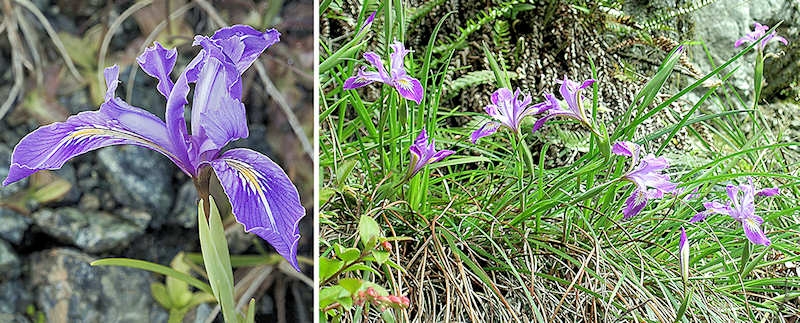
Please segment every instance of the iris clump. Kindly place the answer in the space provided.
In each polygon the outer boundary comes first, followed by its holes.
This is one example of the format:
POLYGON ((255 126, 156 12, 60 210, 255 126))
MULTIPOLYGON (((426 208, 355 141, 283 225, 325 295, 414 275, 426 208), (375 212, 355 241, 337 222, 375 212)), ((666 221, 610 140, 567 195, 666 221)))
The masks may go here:
MULTIPOLYGON (((658 44, 665 52, 663 61, 643 69, 630 64, 616 71, 587 57, 563 62, 573 68, 577 61, 590 60, 591 70, 576 76, 562 74, 540 94, 537 81, 553 71, 545 59, 521 65, 529 48, 523 42, 509 53, 486 46, 476 53, 468 37, 453 42, 432 36, 422 58, 406 56, 405 66, 423 67, 414 71, 421 82, 424 106, 405 104, 394 91, 384 87, 370 89, 367 97, 360 91, 342 91, 380 81, 397 89, 378 55, 365 56, 370 63, 351 74, 352 61, 331 54, 324 62, 340 67, 327 69, 322 97, 325 106, 320 145, 324 190, 320 212, 326 215, 326 246, 320 267, 323 273, 321 316, 333 321, 358 316, 371 310, 359 295, 374 284, 387 287, 384 295, 410 295, 410 307, 381 310, 380 315, 401 320, 462 321, 493 321, 516 318, 523 321, 586 321, 599 295, 622 295, 622 291, 634 291, 623 297, 604 299, 594 320, 688 321, 746 321, 750 305, 773 309, 772 298, 779 294, 762 291, 786 280, 770 272, 773 252, 792 260, 796 252, 763 247, 751 258, 751 239, 728 234, 727 220, 700 224, 691 220, 696 213, 714 214, 723 207, 748 231, 761 230, 774 240, 785 238, 793 223, 789 217, 734 210, 746 200, 746 190, 740 187, 734 202, 704 211, 703 202, 724 195, 718 184, 747 176, 793 182, 790 167, 796 163, 795 143, 780 141, 786 136, 763 124, 758 133, 741 127, 752 111, 727 83, 746 50, 723 62, 715 62, 708 74, 690 73, 689 47, 683 44, 666 45, 664 39, 647 39, 648 45, 658 44), (359 256, 374 262, 354 271, 338 270, 359 256), (450 297, 444 305, 429 300, 441 299, 440 289, 468 298, 450 297), (646 309, 631 303, 631 295, 648 295, 646 309), (377 230, 393 247, 374 251, 386 241, 367 236, 377 230), (407 287, 394 278, 427 283, 425 288, 407 287), (543 127, 561 123, 576 125, 576 131, 543 127), (617 90, 624 86, 640 87, 636 94, 617 90), (612 114, 598 115, 601 105, 610 105, 612 114), (653 75, 640 77, 637 73, 658 66, 653 75), (737 307, 729 311, 713 311, 721 304, 737 307), (462 277, 474 277, 463 288, 459 283, 462 277), (422 170, 430 164, 440 166, 427 173, 422 170), (366 274, 375 271, 386 274, 386 278, 366 274), (507 288, 509 282, 530 288, 507 288), (738 265, 729 263, 734 256, 742 260, 738 265), (436 145, 427 135, 436 133, 436 145), (439 284, 429 277, 443 277, 439 284)), ((382 40, 417 36, 399 11, 383 9, 377 23, 384 22, 382 40)), ((748 51, 760 45, 769 31, 742 42, 748 51)), ((332 49, 341 38, 331 38, 326 51, 357 53, 348 47, 332 49)), ((788 199, 773 199, 769 202, 791 211, 788 199)), ((760 195, 778 193, 773 188, 760 195)))
POLYGON ((170 75, 176 63, 177 53, 176 49, 166 49, 157 41, 136 59, 143 71, 158 80, 157 89, 166 100, 166 114, 164 120, 142 109, 131 105, 115 95, 118 84, 119 67, 115 65, 105 69, 104 73, 107 89, 104 102, 97 111, 81 112, 62 121, 38 128, 23 138, 14 148, 9 174, 3 182, 4 186, 20 180, 40 170, 58 169, 73 157, 103 147, 114 145, 133 145, 157 151, 168 158, 194 181, 201 199, 208 201, 210 178, 214 172, 230 201, 235 219, 244 226, 246 231, 257 235, 271 244, 295 269, 299 270, 297 259, 297 244, 300 238, 298 223, 305 213, 296 188, 281 167, 261 153, 245 148, 222 150, 229 142, 249 136, 245 107, 242 101, 242 75, 267 48, 279 41, 280 33, 272 28, 261 33, 249 26, 238 25, 217 30, 212 37, 197 35, 193 44, 202 48, 174 82, 170 75), (191 85, 194 85, 189 129, 184 116, 191 85))

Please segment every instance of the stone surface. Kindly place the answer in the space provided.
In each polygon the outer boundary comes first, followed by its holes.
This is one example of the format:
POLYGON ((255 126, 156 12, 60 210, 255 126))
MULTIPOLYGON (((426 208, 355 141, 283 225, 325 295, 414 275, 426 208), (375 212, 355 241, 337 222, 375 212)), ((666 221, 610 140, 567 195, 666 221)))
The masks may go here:
POLYGON ((191 181, 187 181, 180 188, 176 197, 173 209, 170 216, 166 219, 166 224, 176 226, 178 226, 189 229, 197 227, 197 194, 195 186, 191 181))
POLYGON ((196 228, 190 229, 168 226, 164 226, 159 229, 149 231, 143 235, 136 238, 135 243, 131 244, 124 252, 123 257, 134 259, 139 259, 168 266, 175 255, 182 251, 189 252, 199 252, 199 243, 198 232, 196 228))
POLYGON ((125 323, 130 322, 167 322, 167 313, 152 299, 149 288, 151 281, 150 275, 145 271, 129 268, 110 266, 93 267, 88 264, 95 259, 83 253, 70 249, 58 248, 40 252, 32 255, 30 274, 31 283, 35 289, 35 300, 37 308, 44 312, 49 322, 59 323, 64 322, 92 323, 109 322, 125 323))
MULTIPOLYGON (((753 29, 753 22, 758 22, 772 26, 779 21, 784 20, 777 33, 790 41, 797 40, 800 18, 800 2, 790 1, 761 0, 744 2, 726 1, 717 1, 707 7, 693 13, 692 17, 694 26, 693 33, 689 38, 704 41, 707 46, 716 65, 721 64, 739 52, 742 48, 733 48, 734 42, 753 29)), ((745 95, 749 97, 753 94, 752 80, 755 55, 751 51, 734 64, 742 66, 729 80, 733 85, 745 95)), ((709 73, 712 69, 702 46, 690 46, 693 61, 703 73, 709 73)), ((783 49, 783 45, 776 42, 767 46, 767 52, 778 52, 783 49)), ((765 73, 765 80, 770 83, 770 75, 765 73)), ((770 65, 769 58, 765 64, 770 65)), ((765 65, 765 71, 770 69, 765 65)))
POLYGON ((172 174, 175 169, 167 158, 158 153, 145 148, 129 146, 101 148, 98 153, 98 161, 104 172, 104 176, 115 200, 125 206, 144 210, 156 216, 167 216, 171 210, 174 193, 171 183, 172 174))
POLYGON ((116 248, 125 246, 133 239, 143 233, 146 227, 104 212, 85 212, 75 208, 66 207, 54 210, 46 209, 36 212, 32 216, 35 223, 45 232, 63 242, 73 244, 88 252, 94 253, 106 251, 116 248))
POLYGON ((0 280, 11 279, 19 276, 21 264, 18 256, 11 246, 11 245, 4 241, 0 239, 0 280))
MULTIPOLYGON (((22 280, 14 279, 15 280, 10 280, 0 283, 0 313, 24 313, 27 306, 33 302, 33 298, 30 289, 22 280)), ((0 322, 6 322, 6 321, 0 318, 0 322)))
POLYGON ((27 323, 31 322, 27 317, 21 314, 9 313, 4 313, 0 312, 0 322, 9 323, 27 323))
POLYGON ((0 238, 15 244, 19 244, 21 242, 25 232, 29 227, 32 222, 30 218, 9 209, 4 208, 0 208, 0 238))

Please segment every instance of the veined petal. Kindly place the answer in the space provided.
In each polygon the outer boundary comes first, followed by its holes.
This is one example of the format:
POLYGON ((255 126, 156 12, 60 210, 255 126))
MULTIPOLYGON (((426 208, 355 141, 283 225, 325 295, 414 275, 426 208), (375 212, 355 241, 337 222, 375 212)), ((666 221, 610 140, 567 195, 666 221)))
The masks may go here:
POLYGON ((623 211, 623 218, 628 219, 636 215, 646 206, 647 202, 647 193, 636 188, 625 202, 625 208, 623 211))
POLYGON ((759 191, 754 195, 758 196, 764 196, 766 197, 778 195, 780 192, 779 188, 775 187, 773 188, 769 188, 763 189, 759 191))
POLYGON ((187 96, 190 90, 189 84, 197 81, 202 65, 202 61, 208 56, 202 49, 198 54, 185 68, 178 78, 174 85, 166 104, 165 120, 168 134, 172 143, 175 148, 174 152, 179 159, 192 166, 193 172, 189 175, 195 176, 196 165, 190 161, 188 152, 191 139, 188 132, 184 115, 184 107, 188 103, 187 96))
POLYGON ((220 29, 210 38, 223 49, 222 51, 231 61, 240 75, 247 70, 263 51, 280 40, 280 33, 274 29, 269 29, 261 32, 247 25, 236 25, 229 27, 220 29))
POLYGON ((635 159, 634 164, 638 161, 638 154, 640 150, 640 146, 634 142, 626 141, 616 141, 612 147, 612 153, 622 156, 632 157, 637 156, 633 159, 635 159))
POLYGON ((384 83, 391 84, 391 79, 387 73, 380 58, 376 53, 372 52, 367 52, 362 55, 377 71, 379 75, 384 82, 384 83))
POLYGON ((491 121, 483 125, 482 127, 471 133, 471 143, 476 144, 479 139, 487 136, 491 135, 497 131, 500 126, 500 123, 491 121))
POLYGON ((357 88, 362 87, 369 84, 373 82, 383 82, 383 80, 380 76, 378 72, 368 71, 367 72, 366 67, 362 67, 357 73, 357 74, 345 80, 343 87, 344 90, 348 90, 357 88))
POLYGON ((137 57, 137 62, 145 73, 159 80, 157 87, 158 91, 166 98, 169 98, 171 92, 174 84, 170 77, 170 74, 174 67, 177 57, 177 53, 176 49, 166 50, 159 42, 154 42, 153 46, 146 49, 144 53, 137 57))
POLYGON ((692 217, 689 221, 690 223, 694 223, 704 221, 708 216, 712 214, 712 212, 707 210, 699 213, 698 213, 692 217))
POLYGON ((767 246, 769 246, 771 243, 770 239, 766 237, 766 236, 760 227, 764 220, 754 214, 753 216, 746 218, 741 221, 745 235, 752 243, 767 246))
POLYGON ((98 111, 82 112, 69 118, 64 122, 60 122, 41 127, 24 137, 17 145, 12 154, 12 162, 8 177, 3 181, 4 186, 26 177, 40 170, 61 168, 69 159, 86 152, 111 145, 130 144, 148 148, 156 151, 168 157, 186 173, 191 175, 190 166, 180 160, 175 154, 175 150, 169 138, 165 124, 157 117, 142 109, 131 106, 122 100, 113 96, 113 91, 116 87, 117 70, 116 66, 105 69, 110 99, 102 105, 98 111))
POLYGON ((450 150, 441 150, 437 152, 431 157, 431 158, 429 163, 434 163, 440 161, 449 156, 455 153, 454 151, 450 150))
POLYGON ((404 57, 412 50, 406 50, 402 42, 396 41, 390 46, 394 51, 390 54, 391 66, 391 73, 392 77, 404 75, 406 74, 404 67, 404 57))
POLYGON ((198 156, 210 151, 215 153, 230 141, 247 137, 248 133, 245 110, 243 105, 239 100, 242 93, 235 93, 230 89, 231 79, 240 79, 232 65, 224 63, 212 56, 207 58, 199 75, 194 92, 191 120, 192 136, 195 143, 192 148, 196 150, 193 156, 198 156), (208 139, 211 143, 206 142, 208 139))
POLYGON ((415 101, 418 104, 420 104, 423 98, 424 94, 424 90, 420 82, 416 79, 407 75, 403 75, 401 78, 395 79, 393 83, 395 88, 401 96, 409 100, 415 101))
POLYGON ((266 156, 248 149, 232 149, 222 154, 219 159, 208 162, 214 170, 222 186, 232 205, 232 211, 238 222, 244 225, 246 232, 254 233, 271 244, 293 267, 299 271, 297 259, 297 246, 300 236, 298 226, 299 221, 305 214, 305 208, 301 205, 297 189, 283 170, 266 156))

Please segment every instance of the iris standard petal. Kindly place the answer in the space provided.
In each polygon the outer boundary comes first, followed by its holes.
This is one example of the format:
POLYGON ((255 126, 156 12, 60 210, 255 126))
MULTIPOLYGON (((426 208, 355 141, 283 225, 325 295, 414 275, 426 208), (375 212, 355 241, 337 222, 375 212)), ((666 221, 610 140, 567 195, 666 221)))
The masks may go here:
POLYGON ((299 221, 305 214, 305 209, 300 203, 298 191, 289 178, 281 168, 266 156, 248 149, 233 149, 224 153, 217 159, 209 162, 216 174, 232 206, 232 211, 237 221, 244 226, 246 232, 254 233, 272 245, 293 267, 299 271, 299 267, 297 259, 297 246, 300 236, 298 226, 299 221))
POLYGON ((175 64, 177 57, 177 52, 175 48, 167 50, 159 43, 155 41, 153 46, 146 49, 144 53, 137 57, 137 62, 144 72, 158 80, 157 89, 165 98, 169 98, 171 92, 174 84, 170 76, 175 64))
POLYGON ((406 74, 404 67, 404 57, 412 50, 406 50, 402 42, 396 41, 390 46, 393 51, 390 55, 390 72, 393 77, 398 77, 406 74))
POLYGON ((192 147, 197 149, 194 154, 198 156, 210 151, 217 152, 230 141, 248 137, 248 132, 245 110, 239 99, 242 95, 229 88, 233 84, 237 82, 232 80, 241 78, 229 62, 223 62, 213 56, 207 58, 201 70, 195 87, 191 118, 192 137, 196 145, 192 147))
POLYGON ((164 122, 145 110, 131 106, 122 100, 113 96, 112 90, 116 88, 118 67, 114 66, 106 69, 107 82, 109 89, 110 100, 102 104, 98 111, 82 112, 69 118, 64 122, 60 122, 41 127, 24 137, 14 149, 8 177, 3 182, 4 186, 17 181, 40 170, 61 168, 69 159, 86 152, 111 145, 129 144, 145 147, 162 153, 178 165, 181 169, 190 174, 189 166, 175 156, 175 150, 169 138, 164 122))
POLYGON ((420 104, 423 98, 424 94, 424 90, 420 82, 416 79, 407 75, 406 75, 394 80, 393 84, 396 89, 400 95, 406 99, 416 102, 418 104, 420 104))
POLYGON ((215 32, 211 39, 222 48, 224 53, 229 57, 240 75, 247 70, 263 51, 280 40, 280 33, 274 29, 269 29, 261 32, 247 25, 234 25, 234 26, 223 28, 215 32))

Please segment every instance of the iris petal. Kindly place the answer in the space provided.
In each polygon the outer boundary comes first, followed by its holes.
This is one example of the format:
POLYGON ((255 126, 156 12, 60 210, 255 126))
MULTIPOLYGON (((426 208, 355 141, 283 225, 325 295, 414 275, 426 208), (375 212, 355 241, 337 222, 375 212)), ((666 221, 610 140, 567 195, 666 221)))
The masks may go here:
POLYGON ((305 208, 301 205, 297 190, 283 170, 268 157, 248 149, 233 149, 223 153, 218 159, 208 162, 214 170, 232 206, 233 213, 238 222, 245 226, 245 231, 256 234, 268 242, 295 268, 299 271, 299 266, 297 260, 297 245, 300 238, 298 223, 305 214, 305 208))

